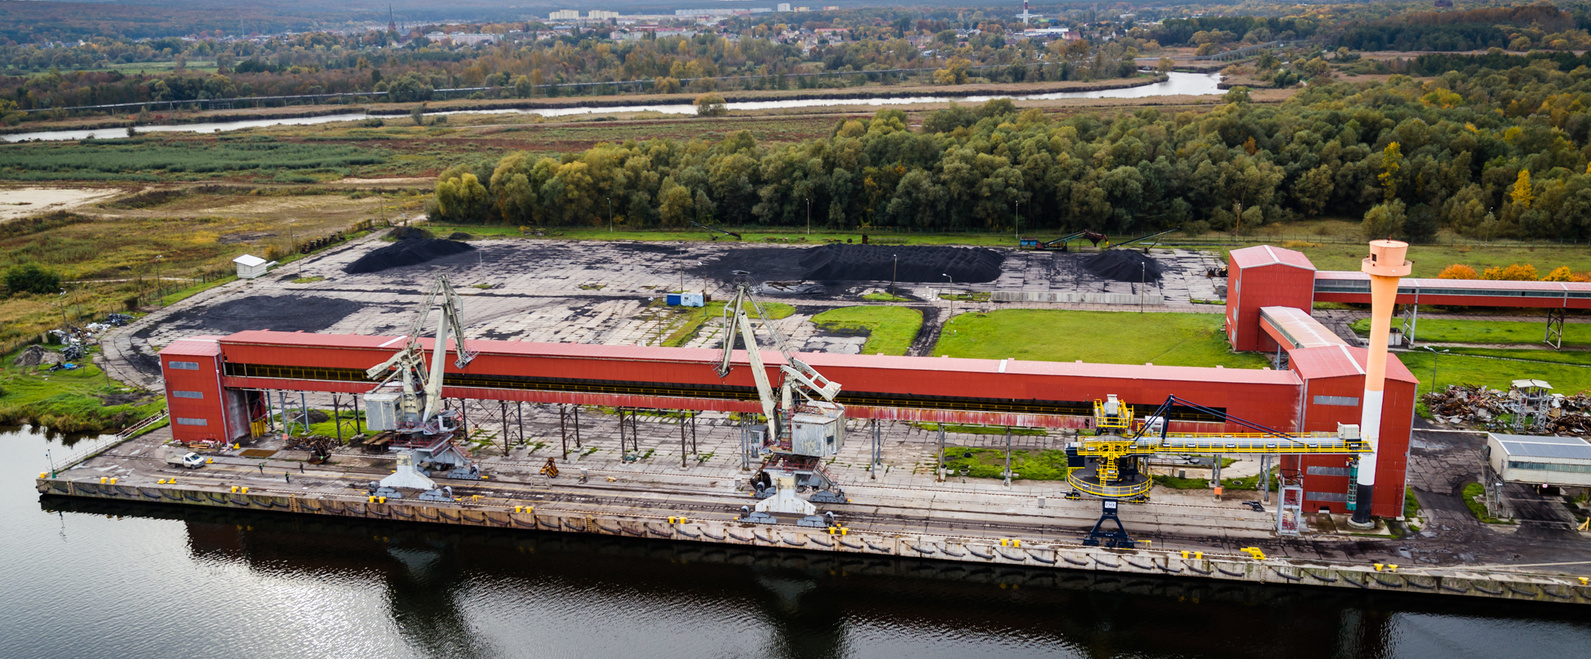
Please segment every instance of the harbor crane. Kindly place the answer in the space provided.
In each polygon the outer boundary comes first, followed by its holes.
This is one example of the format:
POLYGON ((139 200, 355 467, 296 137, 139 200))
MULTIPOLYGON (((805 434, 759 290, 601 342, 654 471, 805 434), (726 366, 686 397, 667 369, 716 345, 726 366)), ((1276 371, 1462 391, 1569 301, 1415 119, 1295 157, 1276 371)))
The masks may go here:
POLYGON ((781 333, 768 320, 764 307, 750 294, 749 272, 736 270, 736 293, 724 306, 725 336, 721 361, 716 371, 720 378, 727 377, 733 368, 732 360, 737 334, 744 344, 767 426, 757 450, 764 458, 754 486, 762 500, 742 517, 743 522, 778 523, 777 513, 801 515, 800 525, 823 527, 830 523, 817 514, 813 503, 843 503, 843 492, 833 484, 823 469, 822 459, 836 455, 844 445, 845 407, 834 401, 842 388, 799 359, 781 333), (783 357, 777 394, 771 381, 759 347, 752 318, 753 311, 783 357), (797 497, 797 493, 812 489, 807 501, 797 497))
POLYGON ((404 336, 404 345, 388 359, 366 371, 366 377, 380 382, 365 396, 369 430, 390 432, 391 446, 411 449, 400 453, 397 473, 381 482, 386 487, 391 479, 395 484, 391 487, 410 487, 434 490, 436 485, 414 468, 420 460, 458 464, 465 461, 450 442, 462 428, 457 411, 442 409, 442 387, 450 334, 456 344, 454 367, 463 369, 477 356, 466 345, 459 310, 462 304, 445 275, 437 278, 418 307, 416 316, 404 336), (431 354, 426 354, 421 342, 422 333, 433 308, 441 310, 431 354), (402 393, 390 392, 396 382, 402 393))
MULTIPOLYGON (((1145 502, 1153 481, 1143 468, 1142 460, 1153 455, 1206 456, 1215 457, 1214 477, 1218 478, 1221 455, 1232 454, 1271 455, 1336 454, 1354 455, 1371 453, 1371 444, 1361 438, 1358 425, 1339 423, 1337 432, 1289 433, 1266 427, 1172 395, 1146 418, 1136 418, 1132 406, 1112 395, 1094 404, 1094 426, 1098 436, 1081 439, 1066 448, 1070 470, 1067 479, 1073 490, 1066 498, 1077 499, 1086 494, 1103 499, 1103 513, 1082 543, 1089 546, 1105 545, 1112 548, 1132 548, 1136 544, 1125 530, 1117 514, 1120 501, 1145 502), (1168 416, 1177 406, 1247 428, 1251 432, 1229 433, 1169 433, 1168 416), (1114 523, 1114 530, 1106 530, 1107 523, 1114 523)), ((1296 533, 1301 515, 1302 491, 1296 486, 1287 486, 1279 493, 1278 530, 1284 533, 1296 533)))

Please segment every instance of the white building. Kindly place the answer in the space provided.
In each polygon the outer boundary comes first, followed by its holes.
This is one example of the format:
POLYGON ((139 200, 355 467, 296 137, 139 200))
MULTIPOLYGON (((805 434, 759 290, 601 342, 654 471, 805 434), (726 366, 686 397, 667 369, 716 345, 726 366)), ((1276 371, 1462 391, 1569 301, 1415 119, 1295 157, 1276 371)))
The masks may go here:
POLYGON ((1591 444, 1584 439, 1573 437, 1516 435, 1499 433, 1488 433, 1487 459, 1493 471, 1504 481, 1532 484, 1577 487, 1591 487, 1591 444))
POLYGON ((620 15, 618 11, 596 10, 592 10, 588 12, 588 18, 594 20, 602 20, 617 19, 620 15))
POLYGON ((577 10, 557 10, 559 11, 554 11, 549 14, 549 20, 578 20, 580 17, 580 12, 577 10))
POLYGON ((778 3, 776 6, 777 11, 782 13, 786 13, 791 11, 791 3, 778 3))
POLYGON ((237 276, 241 279, 253 279, 266 274, 269 267, 276 265, 275 261, 268 262, 261 258, 253 255, 246 254, 232 260, 236 264, 237 276))

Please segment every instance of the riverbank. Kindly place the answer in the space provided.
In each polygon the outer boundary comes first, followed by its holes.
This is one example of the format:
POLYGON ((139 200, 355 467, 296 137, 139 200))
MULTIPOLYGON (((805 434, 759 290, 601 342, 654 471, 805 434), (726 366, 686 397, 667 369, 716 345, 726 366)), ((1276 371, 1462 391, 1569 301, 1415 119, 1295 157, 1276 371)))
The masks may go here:
MULTIPOLYGON (((523 99, 462 99, 414 103, 340 105, 318 105, 199 111, 173 111, 150 113, 154 121, 140 123, 135 117, 89 116, 32 122, 0 128, 0 136, 52 131, 72 131, 140 128, 273 120, 322 118, 343 115, 350 121, 369 116, 405 116, 423 105, 428 113, 521 110, 566 110, 580 108, 607 108, 652 105, 691 105, 699 93, 676 94, 623 94, 596 96, 547 97, 523 99)), ((1165 82, 1169 77, 1157 75, 1127 79, 943 86, 874 86, 834 89, 760 90, 719 92, 730 103, 751 103, 791 101, 953 97, 957 98, 990 95, 1027 95, 1100 91, 1135 88, 1165 82)))
MULTIPOLYGON (((0 128, 0 134, 30 133, 45 130, 81 130, 204 123, 320 117, 342 114, 367 114, 373 116, 403 116, 424 105, 429 113, 513 109, 520 110, 617 107, 636 105, 690 105, 699 94, 632 94, 502 99, 461 99, 414 103, 294 106, 224 110, 151 112, 156 121, 148 122, 102 116, 39 121, 0 128)), ((1159 76, 1084 82, 1074 81, 1035 83, 979 84, 952 86, 877 86, 831 89, 727 91, 719 93, 729 102, 763 102, 787 100, 947 97, 961 97, 994 94, 1039 94, 1132 88, 1166 81, 1166 76, 1159 76)))

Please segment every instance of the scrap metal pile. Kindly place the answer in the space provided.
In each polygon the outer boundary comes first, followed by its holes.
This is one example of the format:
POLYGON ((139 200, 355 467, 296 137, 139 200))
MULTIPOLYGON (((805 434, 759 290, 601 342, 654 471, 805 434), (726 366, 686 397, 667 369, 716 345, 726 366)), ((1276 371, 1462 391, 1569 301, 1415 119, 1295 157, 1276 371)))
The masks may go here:
POLYGON ((1519 390, 1499 390, 1483 386, 1453 385, 1441 391, 1422 395, 1421 400, 1436 422, 1455 425, 1470 426, 1500 432, 1515 432, 1527 426, 1532 434, 1591 436, 1591 391, 1570 395, 1554 394, 1544 403, 1539 426, 1518 421, 1519 390))

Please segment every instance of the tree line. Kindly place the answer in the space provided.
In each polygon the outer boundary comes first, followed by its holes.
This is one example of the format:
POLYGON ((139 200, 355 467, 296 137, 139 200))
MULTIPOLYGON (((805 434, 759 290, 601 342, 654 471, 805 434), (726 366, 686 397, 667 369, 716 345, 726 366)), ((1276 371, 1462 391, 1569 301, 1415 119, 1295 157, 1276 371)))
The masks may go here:
POLYGON ((448 169, 439 176, 430 211, 435 218, 455 222, 579 226, 619 223, 633 227, 681 227, 693 222, 775 226, 815 225, 831 229, 974 230, 1070 231, 1086 229, 1122 235, 1178 226, 1189 232, 1230 231, 1323 216, 1362 220, 1367 235, 1426 240, 1444 227, 1472 238, 1591 239, 1591 115, 1591 68, 1565 72, 1543 67, 1522 67, 1470 76, 1455 72, 1424 83, 1396 75, 1384 83, 1315 82, 1279 106, 1254 104, 1241 87, 1208 112, 1085 114, 1059 119, 1000 98, 977 107, 955 106, 928 114, 915 130, 900 110, 882 110, 869 119, 843 121, 824 139, 765 147, 744 131, 719 142, 659 140, 608 144, 554 157, 523 153, 448 169))

